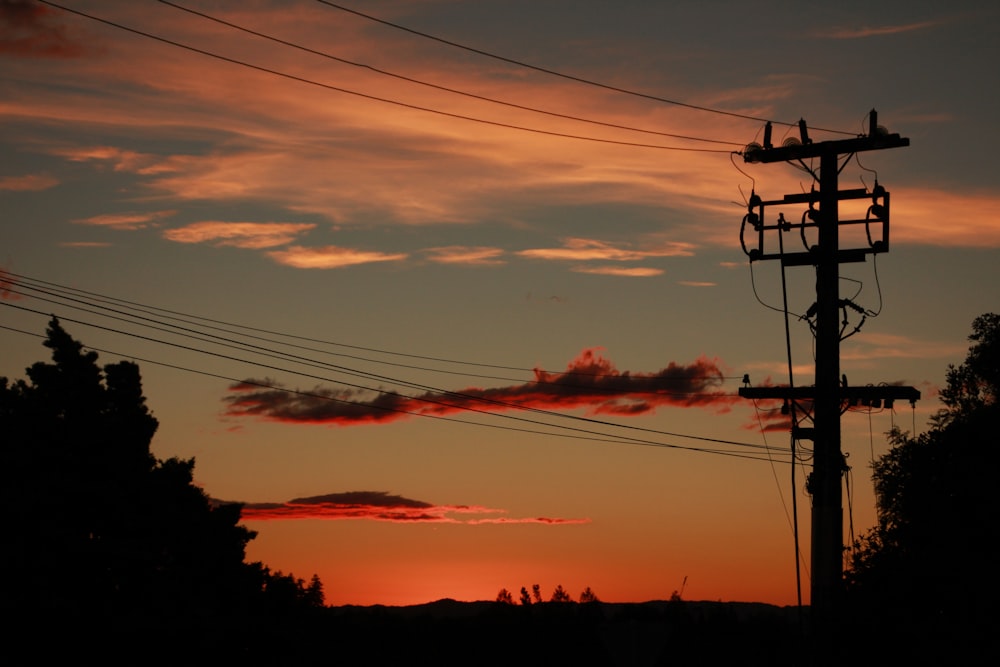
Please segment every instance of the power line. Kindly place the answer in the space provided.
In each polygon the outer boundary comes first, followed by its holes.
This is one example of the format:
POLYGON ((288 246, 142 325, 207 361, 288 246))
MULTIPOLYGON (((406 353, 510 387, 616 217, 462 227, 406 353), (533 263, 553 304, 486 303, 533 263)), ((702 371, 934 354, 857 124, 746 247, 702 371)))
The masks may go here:
POLYGON ((58 4, 49 0, 36 0, 41 3, 91 20, 172 46, 219 60, 271 75, 333 91, 347 94, 408 109, 430 113, 450 118, 541 135, 629 147, 692 152, 719 153, 731 153, 731 150, 671 146, 614 140, 539 129, 459 114, 382 97, 340 87, 258 65, 179 42, 58 4))
MULTIPOLYGON (((379 354, 473 367, 515 371, 535 374, 539 369, 494 364, 407 353, 354 345, 239 324, 144 304, 56 283, 7 271, 1 275, 16 279, 7 282, 25 289, 52 294, 36 285, 42 285, 57 292, 64 292, 59 297, 74 300, 75 296, 82 295, 98 303, 113 304, 150 315, 154 315, 213 330, 312 352, 416 370, 486 379, 525 382, 519 378, 512 378, 411 365, 328 351, 239 332, 232 329, 239 329, 307 342, 370 352, 379 354), (207 321, 212 324, 200 324, 207 321)), ((573 370, 559 371, 559 375, 593 379, 618 376, 614 373, 602 373, 573 370)), ((709 376, 687 376, 687 379, 735 380, 742 376, 713 375, 709 376)), ((671 392, 676 395, 697 395, 691 392, 671 392)), ((534 382, 538 384, 553 384, 535 378, 534 382)), ((87 302, 90 306, 103 307, 87 302)))
MULTIPOLYGON (((474 422, 425 413, 378 405, 371 405, 375 409, 412 416, 419 416, 466 424, 539 434, 644 446, 650 446, 716 454, 754 460, 769 460, 759 456, 730 450, 712 449, 672 444, 624 436, 613 436, 588 429, 547 423, 512 415, 492 413, 484 410, 466 407, 462 410, 573 432, 574 434, 562 434, 474 422), (580 437, 574 433, 584 433, 587 437, 580 437)), ((209 372, 100 349, 86 346, 90 349, 168 367, 226 380, 235 383, 262 387, 311 398, 356 406, 356 402, 322 394, 291 389, 255 380, 242 380, 209 372)), ((326 378, 295 372, 290 370, 161 340, 72 318, 59 318, 66 321, 151 342, 185 349, 220 358, 246 363, 251 365, 326 381, 333 381, 326 378)), ((1 301, 0 305, 45 316, 51 314, 1 301)), ((33 336, 37 335, 16 328, 0 325, 2 329, 33 336)), ((424 399, 414 399, 446 406, 450 404, 424 399)))
MULTIPOLYGON (((793 123, 780 121, 692 104, 635 91, 585 78, 572 75, 528 63, 462 44, 401 25, 325 0, 316 0, 321 4, 424 38, 503 62, 565 79, 619 93, 699 111, 766 123, 767 122, 791 127, 798 126, 798 122, 793 123)), ((851 136, 855 137, 856 133, 813 127, 809 128, 815 130, 851 136)))
MULTIPOLYGON (((569 419, 599 425, 616 427, 662 435, 747 447, 759 447, 748 443, 704 437, 627 425, 613 423, 597 419, 565 414, 508 401, 499 400, 464 392, 451 391, 336 365, 318 362, 312 359, 228 339, 167 324, 183 332, 172 331, 140 322, 136 322, 112 315, 91 311, 81 307, 70 305, 69 307, 130 324, 136 324, 158 331, 220 346, 300 364, 312 367, 336 370, 350 376, 387 381, 403 386, 419 389, 455 399, 484 403, 504 409, 517 409, 553 417, 569 419), (217 340, 201 339, 197 334, 207 335, 217 340)), ((355 388, 383 394, 393 393, 380 389, 346 382, 342 380, 333 380, 261 364, 261 366, 273 370, 281 370, 311 378, 329 381, 355 388)), ((214 355, 229 359, 235 358, 198 349, 154 339, 148 339, 156 342, 214 355)), ((474 409, 430 399, 415 397, 408 398, 441 405, 455 409, 474 409)), ((33 298, 64 306, 65 304, 8 288, 8 292, 33 298)), ((109 309, 113 312, 160 324, 164 323, 115 310, 109 309)), ((18 309, 39 314, 46 314, 39 311, 10 304, 3 304, 18 309)), ((674 395, 701 395, 714 397, 719 394, 700 394, 689 392, 674 395)), ((587 391, 594 391, 594 386, 577 387, 587 391)), ((572 389, 574 386, 556 385, 561 389, 572 389)), ((80 322, 86 325, 104 328, 87 322, 80 322)), ((116 333, 131 334, 113 328, 116 333)), ((255 363, 244 359, 235 359, 248 363, 255 363)), ((651 392, 659 394, 671 392, 651 392)), ((65 317, 66 321, 75 321, 65 317)), ((524 384, 541 384, 536 382, 524 384)))
MULTIPOLYGON (((117 315, 92 311, 80 306, 66 304, 16 290, 11 286, 26 286, 21 282, 11 282, 8 278, 5 290, 11 293, 32 298, 115 320, 145 327, 157 331, 241 351, 300 364, 312 367, 338 371, 350 376, 389 382, 466 401, 474 401, 508 409, 519 409, 549 416, 571 419, 604 426, 609 426, 657 434, 746 447, 757 447, 749 443, 717 439, 614 423, 591 418, 565 414, 524 405, 514 402, 499 400, 464 392, 457 392, 332 364, 317 361, 313 359, 214 335, 109 308, 103 308, 117 315), (180 332, 153 326, 149 322, 179 329, 180 332), (123 315, 141 320, 137 322, 118 316, 123 315), (201 337, 209 336, 209 341, 201 337)), ((661 395, 724 397, 728 394, 688 392, 670 392, 652 390, 648 393, 661 395)), ((386 390, 298 373, 314 379, 323 379, 359 389, 386 394, 386 390)), ((579 387, 555 383, 544 383, 536 381, 523 383, 535 385, 553 384, 562 390, 575 388, 590 392, 596 389, 591 385, 579 387)), ((104 307, 57 293, 55 296, 98 308, 104 307)), ((46 314, 39 311, 10 304, 3 305, 40 314, 46 314)), ((29 285, 29 289, 52 295, 48 292, 29 285)), ((185 345, 176 345, 182 348, 205 352, 185 345)), ((452 408, 459 409, 463 407, 449 404, 452 408)), ((701 379, 716 380, 714 376, 701 379)), ((6 272, 6 276, 17 275, 6 272)), ((280 345, 279 341, 268 341, 280 345)), ((84 322, 89 326, 99 326, 84 322)), ((294 372, 287 369, 279 369, 289 372, 294 372)), ((254 363, 243 359, 239 361, 254 363)), ((270 369, 274 367, 261 365, 270 369)))
POLYGON ((158 0, 160 3, 219 24, 308 53, 407 82, 499 105, 549 116, 611 128, 686 140, 743 147, 743 142, 725 141, 646 129, 595 120, 551 111, 501 100, 417 79, 344 58, 263 33, 176 3, 169 0, 158 0))

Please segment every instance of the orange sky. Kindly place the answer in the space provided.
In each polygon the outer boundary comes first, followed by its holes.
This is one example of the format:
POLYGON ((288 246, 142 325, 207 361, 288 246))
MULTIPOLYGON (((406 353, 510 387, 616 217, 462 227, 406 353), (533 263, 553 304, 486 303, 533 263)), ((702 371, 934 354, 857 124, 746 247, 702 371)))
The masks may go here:
MULTIPOLYGON (((753 405, 735 397, 745 373, 754 385, 788 383, 778 263, 748 263, 738 233, 751 191, 770 201, 809 190, 812 178, 801 165, 746 164, 738 153, 773 119, 775 143, 796 135, 802 117, 816 142, 864 133, 873 106, 882 125, 911 139, 910 147, 862 154, 842 166, 842 188, 885 186, 892 194, 891 253, 842 268, 841 294, 870 312, 859 333, 841 344, 842 369, 853 385, 902 382, 924 392, 918 406, 844 415, 844 449, 852 466, 854 532, 875 522, 868 460, 886 450, 885 430, 924 428, 948 364, 962 361, 971 320, 1000 303, 1000 191, 995 183, 997 8, 849 2, 814 8, 785 2, 653 3, 391 0, 344 4, 370 18, 321 2, 23 2, 0 4, 0 197, 3 283, 0 375, 14 378, 45 353, 37 338, 52 313, 105 360, 136 359, 160 429, 153 446, 157 456, 195 456, 197 480, 214 498, 246 502, 252 558, 305 578, 318 572, 333 604, 410 604, 441 598, 492 599, 500 588, 562 585, 575 597, 588 585, 605 601, 666 599, 686 578, 685 598, 793 603, 797 599, 790 514, 796 497, 808 570, 809 503, 802 464, 791 481, 787 437, 771 404, 753 405)), ((795 384, 812 382, 813 340, 803 315, 815 299, 812 270, 794 266, 787 273, 795 384)), ((780 210, 797 221, 803 206, 780 210)))

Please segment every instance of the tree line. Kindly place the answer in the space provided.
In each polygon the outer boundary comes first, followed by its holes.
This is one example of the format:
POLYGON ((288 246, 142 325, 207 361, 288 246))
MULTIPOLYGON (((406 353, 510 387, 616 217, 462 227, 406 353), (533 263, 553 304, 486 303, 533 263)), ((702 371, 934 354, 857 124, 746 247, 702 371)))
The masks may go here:
POLYGON ((1 603, 6 619, 15 619, 13 637, 47 628, 60 636, 68 630, 87 636, 87 642, 112 644, 155 631, 176 633, 175 647, 190 642, 201 647, 229 642, 252 626, 261 630, 276 627, 273 619, 324 607, 323 584, 315 574, 309 582, 245 559, 245 549, 256 533, 240 524, 241 506, 214 502, 193 481, 194 459, 156 459, 149 448, 159 424, 146 405, 138 365, 125 361, 99 366, 97 353, 85 350, 53 317, 44 344, 51 352, 51 363, 37 362, 26 370, 27 378, 13 381, 0 377, 0 436, 2 440, 0 510, 5 547, 0 552, 0 566, 7 575, 1 603))
MULTIPOLYGON (((539 584, 533 584, 530 594, 526 587, 521 587, 517 603, 523 606, 529 606, 533 604, 540 604, 544 602, 539 584)), ((573 597, 560 585, 556 586, 548 601, 555 603, 564 603, 573 602, 573 597)), ((501 588, 494 600, 500 604, 514 605, 515 601, 512 593, 505 588, 501 588)), ((589 603, 601 601, 588 585, 581 593, 579 597, 579 603, 589 603)))

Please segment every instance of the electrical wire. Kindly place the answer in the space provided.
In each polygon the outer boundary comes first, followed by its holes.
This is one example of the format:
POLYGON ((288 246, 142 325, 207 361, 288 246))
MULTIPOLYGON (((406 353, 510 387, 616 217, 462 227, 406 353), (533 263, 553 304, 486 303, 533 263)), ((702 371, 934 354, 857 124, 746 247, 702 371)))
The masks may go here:
POLYGON ((200 11, 195 10, 167 0, 158 0, 160 3, 251 35, 341 63, 364 69, 399 80, 499 105, 558 118, 612 128, 665 137, 733 146, 743 146, 742 142, 725 141, 639 128, 589 119, 577 116, 550 111, 497 99, 417 79, 347 59, 322 51, 317 50, 245 27, 200 11))
MULTIPOLYGON (((570 432, 570 434, 560 434, 534 429, 518 428, 474 422, 386 406, 373 406, 375 409, 412 416, 421 416, 472 425, 491 427, 543 435, 559 435, 587 440, 597 440, 614 443, 657 447, 720 455, 743 459, 765 461, 764 457, 737 451, 687 446, 622 436, 612 436, 594 430, 547 423, 507 414, 498 414, 474 408, 462 407, 467 411, 570 432), (582 433, 587 437, 580 437, 578 433, 582 433)), ((87 346, 88 348, 132 359, 139 359, 145 362, 226 380, 237 384, 261 387, 315 399, 351 405, 357 402, 322 394, 291 389, 256 380, 242 380, 222 375, 172 364, 87 346)), ((319 380, 337 382, 330 379, 208 351, 95 324, 72 318, 60 318, 65 321, 147 341, 202 353, 219 358, 246 363, 256 367, 290 373, 319 380)), ((47 316, 51 314, 1 301, 0 305, 47 316)), ((449 407, 455 406, 439 401, 414 398, 423 402, 449 407)), ((0 325, 2 329, 37 336, 12 327, 0 325)))
MULTIPOLYGON (((541 385, 557 384, 536 379, 539 369, 466 361, 391 351, 375 348, 358 346, 253 327, 171 310, 105 295, 15 273, 4 271, 0 276, 8 276, 7 282, 11 287, 18 286, 32 292, 19 294, 37 298, 35 293, 47 294, 121 314, 132 314, 111 308, 105 308, 102 304, 126 307, 137 312, 229 334, 317 353, 403 368, 485 379, 524 382, 523 378, 513 378, 406 364, 335 352, 245 333, 236 330, 251 331, 296 340, 351 349, 363 350, 380 354, 474 367, 509 370, 529 373, 536 378, 531 382, 541 385)), ((604 373, 566 370, 558 372, 560 376, 578 377, 582 379, 617 377, 618 373, 604 373)), ((711 375, 703 376, 684 376, 688 379, 709 380, 735 380, 738 376, 711 375)), ((698 395, 698 392, 669 392, 673 395, 698 395)), ((587 390, 598 388, 593 385, 586 385, 587 390)), ((160 321, 156 322, 168 326, 176 326, 160 321)))
POLYGON ((848 534, 850 537, 848 549, 845 553, 845 558, 854 551, 854 546, 856 539, 853 520, 853 491, 854 487, 853 482, 853 472, 851 467, 847 466, 844 475, 848 512, 848 534))
MULTIPOLYGON (((162 323, 143 317, 135 316, 125 313, 131 317, 137 317, 142 321, 137 323, 115 315, 109 315, 88 310, 79 306, 69 305, 71 307, 116 320, 148 327, 154 330, 179 335, 196 340, 256 354, 266 357, 287 361, 317 368, 332 369, 350 376, 387 381, 392 383, 463 400, 470 400, 491 405, 505 409, 518 409, 548 416, 565 418, 603 426, 608 426, 646 432, 673 437, 679 437, 745 447, 757 447, 749 443, 708 438, 614 423, 596 419, 554 412, 510 402, 491 399, 473 394, 449 391, 438 388, 340 366, 326 363, 319 363, 309 358, 282 352, 275 353, 273 349, 263 347, 208 334, 197 332, 210 338, 206 339, 196 335, 192 330, 167 324, 181 330, 172 331, 148 324, 148 322, 162 323)), ((302 373, 295 373, 315 379, 323 379, 359 389, 382 393, 389 393, 384 390, 337 380, 331 380, 302 373)), ((39 311, 5 303, 4 305, 41 314, 46 314, 39 311)), ((221 355, 180 345, 183 349, 192 349, 225 358, 233 358, 226 355, 221 355)), ((13 293, 32 297, 38 299, 38 295, 26 294, 13 290, 13 293)), ((176 344, 155 340, 172 346, 176 344)), ((275 369, 271 366, 261 364, 266 368, 275 369)), ((444 406, 456 408, 452 403, 444 406)), ((588 392, 593 388, 584 387, 588 392)), ((99 326, 85 322, 89 326, 99 326)), ((243 359, 237 359, 249 363, 253 363, 243 359)), ((74 321, 69 318, 63 318, 69 321, 74 321)), ((293 372, 287 369, 276 369, 293 372)), ((41 297, 41 300, 50 301, 41 297)), ((110 309, 117 313, 122 312, 110 309)), ((113 330, 120 333, 128 333, 113 330)))
MULTIPOLYGON (((308 367, 337 371, 351 377, 387 381, 398 385, 460 400, 481 403, 502 409, 516 409, 552 417, 558 417, 606 426, 610 426, 678 437, 752 447, 757 445, 687 435, 613 423, 600 420, 541 409, 514 402, 494 399, 476 394, 452 391, 426 385, 324 363, 318 363, 303 357, 281 353, 277 353, 255 345, 250 345, 225 339, 209 340, 188 334, 181 334, 187 338, 219 345, 223 347, 258 354, 264 357, 301 364, 308 367)), ((303 373, 261 364, 265 368, 272 370, 281 370, 313 379, 329 381, 346 386, 385 395, 395 393, 383 389, 303 373)), ((478 410, 429 398, 425 395, 406 398, 448 408, 469 410, 494 414, 486 410, 478 410)), ((182 349, 208 353, 227 359, 252 363, 247 360, 209 352, 184 345, 176 345, 182 349)), ((63 317, 68 321, 73 321, 89 326, 104 328, 94 324, 63 317)), ((144 325, 156 331, 178 334, 159 327, 144 325)), ((102 315, 114 320, 135 324, 121 317, 102 315)), ((12 305, 12 307, 40 314, 44 312, 12 305)), ((153 342, 175 345, 162 340, 145 338, 153 342)), ((118 333, 131 334, 115 329, 105 329, 118 333)), ((102 314, 82 309, 91 314, 102 314)))
MULTIPOLYGON (((796 570, 797 603, 800 611, 802 607, 802 593, 800 563, 801 559, 799 531, 797 493, 795 493, 796 483, 795 471, 796 445, 796 435, 795 430, 797 423, 795 412, 796 405, 794 400, 790 400, 789 411, 791 425, 790 432, 790 444, 792 463, 790 467, 791 479, 790 483, 793 490, 792 499, 794 522, 794 543, 796 570)), ((789 318, 786 268, 784 260, 783 229, 778 230, 783 304, 783 316, 784 324, 789 387, 790 394, 794 389, 794 378, 789 318)))
POLYGON ((688 152, 721 153, 730 153, 730 150, 660 145, 616 140, 545 130, 475 117, 441 110, 360 92, 321 82, 226 56, 137 29, 47 0, 36 0, 41 3, 91 20, 172 46, 232 64, 248 68, 260 72, 325 89, 404 108, 438 115, 450 118, 541 135, 620 146, 688 152))
MULTIPOLYGON (((337 9, 380 24, 453 47, 520 67, 580 83, 627 95, 668 104, 693 110, 766 123, 790 126, 798 126, 798 122, 791 123, 697 105, 639 92, 564 73, 493 53, 439 37, 395 23, 325 0, 316 0, 321 4, 337 9)), ((857 133, 813 127, 809 127, 814 130, 852 136, 857 133)))
POLYGON ((873 311, 868 309, 867 314, 871 317, 875 317, 879 316, 884 306, 882 290, 878 273, 877 260, 878 253, 872 253, 872 259, 873 271, 878 299, 878 308, 873 311))
MULTIPOLYGON (((315 399, 348 404, 353 402, 325 395, 308 392, 251 380, 240 380, 228 376, 110 350, 86 345, 85 349, 121 357, 136 361, 223 380, 244 385, 248 385, 315 399)), ((645 442, 608 437, 594 437, 499 425, 465 420, 426 413, 414 412, 382 406, 378 409, 410 416, 427 418, 456 423, 553 437, 571 438, 576 440, 593 441, 609 443, 669 448, 676 446, 664 443, 645 442)), ((0 329, 40 338, 45 338, 39 334, 0 324, 0 329)), ((687 449, 680 445, 676 448, 687 449)))

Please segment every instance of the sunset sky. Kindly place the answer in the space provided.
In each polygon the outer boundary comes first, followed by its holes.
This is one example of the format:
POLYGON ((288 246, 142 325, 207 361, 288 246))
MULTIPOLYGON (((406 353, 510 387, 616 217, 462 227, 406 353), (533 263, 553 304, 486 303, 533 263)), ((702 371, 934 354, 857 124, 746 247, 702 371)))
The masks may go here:
MULTIPOLYGON (((891 194, 891 252, 842 268, 841 294, 868 312, 858 333, 841 343, 841 367, 851 385, 903 383, 923 392, 919 404, 845 414, 843 447, 852 470, 844 536, 875 523, 869 460, 885 451, 888 429, 924 430, 949 364, 963 361, 972 319, 1000 308, 1000 184, 997 177, 1000 7, 986 3, 511 0, 88 1, 0 2, 0 377, 21 378, 28 364, 48 357, 40 339, 52 314, 106 362, 135 359, 160 428, 152 446, 157 457, 196 457, 195 480, 215 499, 246 502, 245 523, 259 533, 247 556, 306 579, 319 573, 330 604, 415 604, 443 598, 475 600, 538 583, 545 598, 559 584, 575 597, 587 586, 607 602, 664 599, 684 586, 684 598, 796 603, 792 507, 797 497, 808 603, 809 498, 804 489, 808 460, 791 472, 788 437, 774 406, 737 397, 745 373, 754 386, 789 382, 779 262, 748 262, 738 235, 751 191, 768 201, 809 190, 813 178, 798 164, 746 164, 739 153, 773 120, 775 144, 796 136, 803 117, 815 142, 865 134, 872 107, 885 127, 910 139, 910 147, 864 153, 843 165, 840 188, 884 186, 891 194)), ((803 316, 815 300, 813 269, 793 266, 786 272, 795 384, 813 382, 813 337, 803 316)), ((780 212, 798 222, 806 208, 791 204, 780 212)), ((852 310, 848 332, 862 322, 852 310)))

